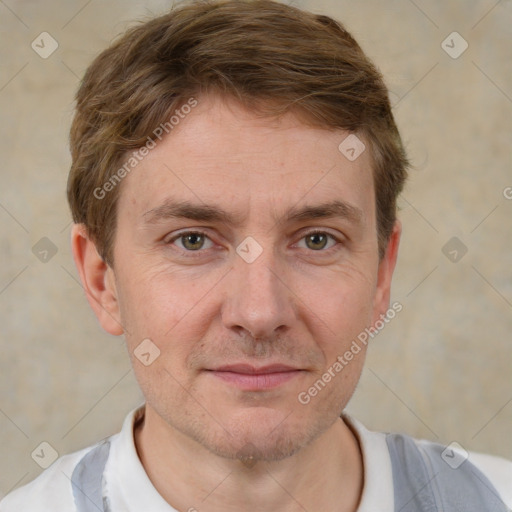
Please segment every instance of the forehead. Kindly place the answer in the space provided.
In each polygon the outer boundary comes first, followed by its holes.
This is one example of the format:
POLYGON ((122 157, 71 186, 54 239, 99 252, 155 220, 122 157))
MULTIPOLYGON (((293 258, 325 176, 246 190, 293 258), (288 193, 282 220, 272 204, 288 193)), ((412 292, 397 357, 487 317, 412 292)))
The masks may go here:
POLYGON ((261 216, 268 214, 275 218, 285 212, 296 211, 301 204, 312 206, 340 201, 360 211, 363 219, 374 216, 374 190, 369 151, 364 151, 352 162, 338 148, 350 134, 343 130, 328 130, 307 125, 291 112, 277 118, 262 117, 245 109, 235 102, 214 96, 197 97, 197 106, 185 115, 175 116, 172 130, 140 161, 123 181, 119 210, 121 214, 147 221, 149 212, 169 204, 171 197, 178 201, 204 205, 223 204, 223 210, 240 219, 247 219, 256 213, 261 216))

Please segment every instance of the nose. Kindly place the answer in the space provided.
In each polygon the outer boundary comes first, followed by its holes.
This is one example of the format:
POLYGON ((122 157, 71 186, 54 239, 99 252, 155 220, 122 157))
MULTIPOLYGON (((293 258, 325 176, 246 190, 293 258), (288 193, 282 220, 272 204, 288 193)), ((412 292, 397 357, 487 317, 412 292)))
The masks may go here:
POLYGON ((286 282, 286 274, 277 263, 271 250, 264 250, 256 260, 249 263, 236 254, 232 271, 227 276, 225 298, 222 309, 222 320, 225 327, 237 331, 237 334, 245 335, 249 334, 253 339, 274 339, 278 334, 283 334, 290 329, 296 317, 296 299, 291 288, 286 282))

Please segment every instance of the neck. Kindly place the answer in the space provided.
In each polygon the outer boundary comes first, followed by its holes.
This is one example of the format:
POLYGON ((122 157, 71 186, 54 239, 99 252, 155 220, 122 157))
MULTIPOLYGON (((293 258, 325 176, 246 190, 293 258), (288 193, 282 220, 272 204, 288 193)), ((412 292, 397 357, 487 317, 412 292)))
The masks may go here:
POLYGON ((134 429, 135 443, 140 460, 154 487, 165 500, 177 510, 206 512, 253 511, 279 510, 283 512, 295 512, 307 510, 318 510, 342 512, 356 512, 363 486, 363 470, 362 457, 356 436, 341 418, 317 439, 291 457, 276 462, 231 460, 219 457, 167 424, 146 403, 145 418, 134 429))

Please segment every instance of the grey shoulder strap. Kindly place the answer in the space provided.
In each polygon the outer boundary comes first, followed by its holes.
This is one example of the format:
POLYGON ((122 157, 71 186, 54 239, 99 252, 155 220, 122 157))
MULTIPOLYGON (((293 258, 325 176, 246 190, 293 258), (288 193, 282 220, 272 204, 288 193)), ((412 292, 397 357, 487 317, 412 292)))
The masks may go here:
POLYGON ((509 512, 493 485, 479 469, 467 460, 463 462, 454 469, 441 456, 446 447, 432 442, 425 445, 418 445, 412 437, 396 434, 387 434, 386 439, 391 459, 393 476, 395 503, 395 512, 480 512, 484 511, 503 512, 509 512))
POLYGON ((93 448, 79 461, 72 474, 71 480, 75 504, 77 508, 77 512, 110 512, 110 507, 107 500, 103 496, 103 475, 110 450, 110 441, 105 440, 93 448))

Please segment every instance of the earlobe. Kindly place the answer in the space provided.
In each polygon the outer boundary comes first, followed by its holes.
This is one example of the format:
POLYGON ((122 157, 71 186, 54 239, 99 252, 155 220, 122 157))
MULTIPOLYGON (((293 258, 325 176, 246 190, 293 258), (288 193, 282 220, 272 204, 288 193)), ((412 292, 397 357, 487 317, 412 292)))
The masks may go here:
POLYGON ((120 321, 120 313, 113 269, 100 257, 93 241, 89 238, 86 227, 82 224, 75 224, 72 229, 71 242, 74 260, 88 301, 103 328, 112 335, 121 335, 124 331, 120 321))
POLYGON ((371 323, 375 323, 379 319, 381 314, 385 314, 389 307, 391 284, 392 278, 396 263, 398 254, 398 250, 401 236, 402 228, 401 222, 397 219, 395 222, 392 233, 388 242, 385 254, 381 261, 379 262, 377 284, 374 302, 374 317, 371 323))

